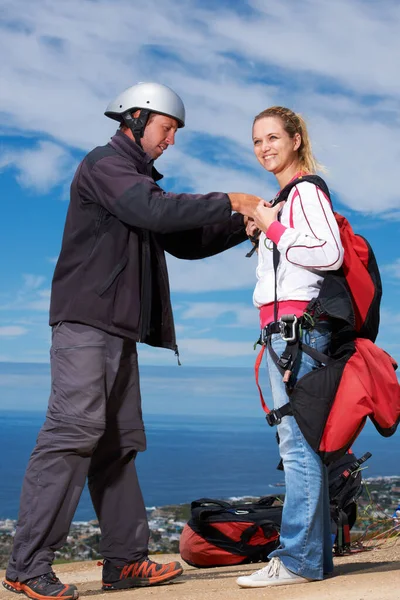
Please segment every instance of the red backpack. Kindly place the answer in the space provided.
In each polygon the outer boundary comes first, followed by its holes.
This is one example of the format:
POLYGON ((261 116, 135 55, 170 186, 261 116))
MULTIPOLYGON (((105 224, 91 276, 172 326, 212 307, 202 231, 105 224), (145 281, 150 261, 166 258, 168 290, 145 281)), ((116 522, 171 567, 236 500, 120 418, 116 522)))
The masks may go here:
MULTIPOLYGON (((267 343, 268 349, 282 373, 286 370, 281 359, 285 355, 295 357, 299 349, 317 360, 320 366, 297 381, 293 388, 288 389, 288 403, 279 409, 270 411, 264 401, 258 381, 258 371, 265 345, 256 360, 256 380, 267 421, 271 426, 279 423, 284 415, 293 415, 307 441, 327 464, 341 457, 351 446, 369 417, 381 435, 387 437, 394 434, 400 419, 400 386, 395 373, 397 365, 393 358, 374 343, 378 333, 380 303, 382 292, 381 280, 377 263, 371 247, 365 238, 354 233, 348 221, 340 214, 334 213, 339 229, 344 252, 344 261, 341 268, 326 274, 319 295, 310 302, 305 313, 316 321, 322 315, 330 318, 333 328, 331 346, 327 355, 322 354, 302 343, 298 338, 289 342, 283 355, 279 358, 267 343)), ((318 186, 330 200, 329 190, 323 179, 314 175, 307 175, 294 180, 281 190, 274 203, 286 201, 292 188, 302 181, 308 181, 318 186)), ((279 260, 279 250, 273 245, 275 274, 279 260)), ((282 322, 283 327, 294 325, 290 323, 282 322)))

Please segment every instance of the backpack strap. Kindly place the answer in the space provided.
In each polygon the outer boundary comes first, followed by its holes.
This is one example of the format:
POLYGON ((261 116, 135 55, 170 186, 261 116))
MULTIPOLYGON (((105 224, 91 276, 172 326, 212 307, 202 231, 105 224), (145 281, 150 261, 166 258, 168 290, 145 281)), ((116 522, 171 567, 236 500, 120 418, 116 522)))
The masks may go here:
POLYGON ((206 498, 202 498, 191 502, 191 507, 192 511, 193 509, 202 507, 207 508, 217 507, 225 509, 230 509, 233 505, 227 502, 221 500, 206 498))
POLYGON ((249 526, 240 536, 241 542, 246 545, 246 549, 252 537, 258 532, 260 527, 266 537, 277 535, 277 533, 280 529, 277 524, 270 520, 266 519, 253 524, 254 525, 249 526))
MULTIPOLYGON (((309 175, 301 176, 289 182, 276 196, 272 204, 274 206, 282 201, 287 201, 288 198, 291 191, 298 183, 306 181, 312 183, 321 189, 326 196, 331 200, 329 189, 325 181, 317 175, 309 175)), ((274 282, 274 322, 277 322, 278 311, 277 300, 277 269, 279 264, 280 254, 276 244, 273 242, 273 252, 274 282)))
POLYGON ((257 505, 268 507, 272 506, 276 499, 278 498, 275 496, 264 496, 266 497, 262 497, 256 502, 256 506, 257 505))
POLYGON ((198 508, 201 506, 209 506, 210 504, 215 506, 219 506, 222 508, 232 508, 232 504, 229 504, 229 502, 224 502, 224 500, 216 500, 213 498, 199 498, 199 500, 194 500, 191 504, 191 508, 198 508))
POLYGON ((277 195, 273 201, 272 206, 274 206, 282 201, 286 201, 292 189, 298 184, 305 181, 312 183, 321 189, 323 192, 329 199, 331 202, 331 197, 329 189, 325 181, 321 177, 317 175, 310 174, 301 176, 289 182, 277 195))

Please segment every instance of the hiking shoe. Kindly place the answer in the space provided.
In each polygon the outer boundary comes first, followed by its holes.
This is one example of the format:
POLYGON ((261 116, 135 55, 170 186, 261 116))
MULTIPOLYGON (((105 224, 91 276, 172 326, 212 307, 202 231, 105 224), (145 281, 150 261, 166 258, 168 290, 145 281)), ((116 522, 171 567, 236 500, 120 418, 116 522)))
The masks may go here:
POLYGON ((239 586, 243 588, 264 587, 271 586, 286 585, 311 582, 312 580, 300 576, 288 570, 278 557, 274 557, 265 567, 256 571, 252 574, 248 576, 241 576, 236 581, 239 586))
POLYGON ((118 567, 105 559, 103 565, 102 589, 106 591, 129 588, 155 585, 170 581, 182 574, 183 569, 179 562, 171 562, 164 564, 160 564, 153 561, 148 558, 144 558, 136 562, 132 562, 118 567))
POLYGON ((11 591, 18 594, 23 593, 21 588, 21 584, 16 580, 12 580, 12 579, 6 576, 4 580, 2 581, 2 585, 9 591, 11 591))
POLYGON ((79 596, 77 588, 73 585, 65 585, 57 578, 53 571, 37 577, 31 578, 23 582, 14 581, 6 578, 3 582, 3 586, 8 590, 18 593, 23 593, 30 598, 34 600, 46 600, 50 598, 58 597, 64 600, 76 600, 79 596))

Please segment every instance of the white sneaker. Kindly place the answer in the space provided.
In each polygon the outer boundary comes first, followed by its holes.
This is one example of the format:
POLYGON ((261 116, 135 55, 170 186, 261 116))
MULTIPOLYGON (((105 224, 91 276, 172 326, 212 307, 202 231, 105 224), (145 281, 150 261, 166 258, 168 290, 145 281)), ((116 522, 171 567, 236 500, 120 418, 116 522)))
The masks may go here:
POLYGON ((243 588, 264 587, 271 586, 286 585, 303 583, 307 583, 313 580, 302 577, 288 570, 278 557, 274 557, 265 567, 256 571, 252 574, 248 576, 241 576, 236 581, 239 586, 243 588))

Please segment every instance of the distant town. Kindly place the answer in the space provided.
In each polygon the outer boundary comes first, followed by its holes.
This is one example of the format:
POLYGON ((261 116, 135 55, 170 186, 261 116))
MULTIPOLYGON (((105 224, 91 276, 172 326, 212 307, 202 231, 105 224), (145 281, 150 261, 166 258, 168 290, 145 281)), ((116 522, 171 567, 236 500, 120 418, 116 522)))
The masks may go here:
MULTIPOLYGON (((387 531, 394 535, 400 535, 400 475, 380 478, 370 478, 363 480, 363 491, 358 500, 358 519, 352 531, 352 536, 355 541, 358 535, 367 538, 365 533, 369 531, 369 537, 378 536, 380 531, 387 531)), ((153 507, 147 509, 151 533, 149 550, 151 554, 172 553, 179 553, 179 539, 183 528, 190 517, 190 504, 153 507)), ((65 545, 56 552, 56 562, 78 561, 100 559, 99 549, 100 530, 97 521, 73 522, 65 545)), ((4 519, 0 521, 0 568, 6 568, 11 551, 13 537, 15 533, 16 520, 4 519)), ((256 498, 245 498, 240 501, 254 501, 256 498)), ((275 495, 272 490, 271 495, 275 495)))

